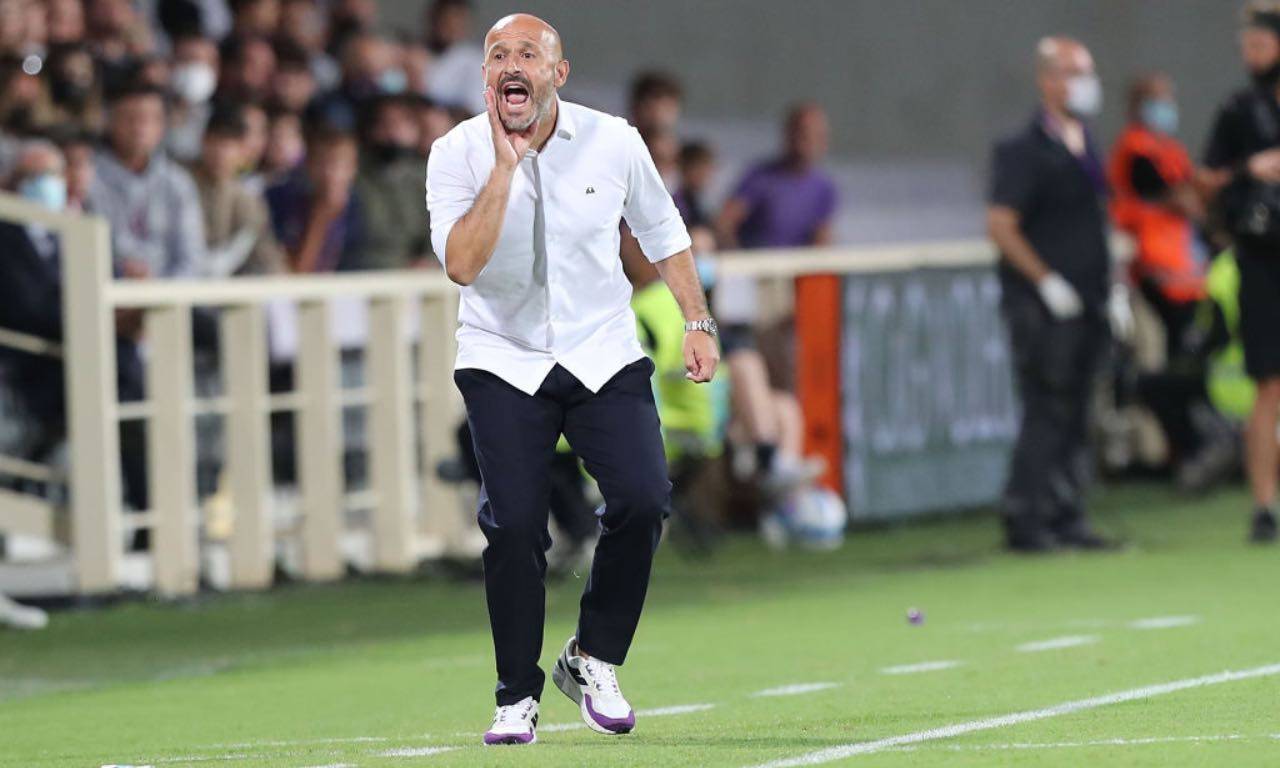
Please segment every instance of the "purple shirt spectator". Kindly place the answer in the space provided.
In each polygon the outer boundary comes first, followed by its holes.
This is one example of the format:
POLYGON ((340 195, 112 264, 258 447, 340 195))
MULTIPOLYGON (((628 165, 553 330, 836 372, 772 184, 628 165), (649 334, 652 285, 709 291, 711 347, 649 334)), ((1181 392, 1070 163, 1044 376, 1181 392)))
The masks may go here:
MULTIPOLYGON (((311 213, 313 195, 310 183, 305 173, 300 168, 283 181, 267 189, 265 195, 277 239, 291 254, 301 245, 311 213)), ((321 254, 313 271, 322 272, 356 268, 363 240, 362 219, 358 197, 352 193, 345 211, 329 225, 321 254)))
POLYGON ((811 245, 818 230, 830 220, 836 209, 838 198, 835 184, 826 173, 816 167, 795 171, 781 158, 760 163, 749 170, 732 195, 746 207, 746 215, 737 233, 740 246, 744 248, 797 247, 811 245))

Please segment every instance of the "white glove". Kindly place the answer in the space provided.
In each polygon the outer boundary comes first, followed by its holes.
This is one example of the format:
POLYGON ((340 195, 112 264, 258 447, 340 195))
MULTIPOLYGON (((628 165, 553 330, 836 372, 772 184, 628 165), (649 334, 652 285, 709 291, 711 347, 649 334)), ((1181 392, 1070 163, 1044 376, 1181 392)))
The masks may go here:
POLYGON ((1060 320, 1069 320, 1080 316, 1083 311, 1083 305, 1080 297, 1076 290, 1062 276, 1055 272, 1050 272, 1036 284, 1040 296, 1055 319, 1060 320))
POLYGON ((1124 284, 1116 283, 1112 287, 1107 306, 1108 316, 1113 336, 1122 341, 1127 341, 1131 339, 1135 330, 1135 319, 1132 309, 1129 290, 1124 284))

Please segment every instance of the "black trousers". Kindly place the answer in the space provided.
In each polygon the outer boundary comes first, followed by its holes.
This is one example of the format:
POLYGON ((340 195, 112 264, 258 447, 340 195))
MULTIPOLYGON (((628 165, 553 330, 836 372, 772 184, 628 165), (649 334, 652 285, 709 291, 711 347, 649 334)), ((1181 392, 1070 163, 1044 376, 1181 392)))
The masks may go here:
MULTIPOLYGON (((597 531, 598 523, 594 510, 585 495, 585 482, 579 467, 578 456, 572 452, 557 451, 552 460, 550 471, 550 516, 573 544, 580 544, 597 531)), ((459 427, 456 434, 460 456, 468 477, 478 484, 482 481, 479 465, 475 455, 473 438, 469 424, 465 420, 459 427)))
POLYGON ((581 603, 577 637, 583 651, 612 664, 624 663, 643 608, 653 558, 670 505, 671 488, 651 385, 653 363, 646 358, 624 367, 595 394, 557 364, 534 395, 527 395, 491 373, 470 368, 455 372, 455 381, 464 399, 482 480, 478 521, 488 543, 483 556, 487 599, 498 671, 497 704, 510 705, 527 696, 540 697, 545 676, 539 665, 544 630, 546 551, 551 544, 547 528, 551 487, 550 472, 557 442, 562 432, 599 485, 605 501, 599 542, 581 603))
POLYGON ((1009 302, 1003 310, 1009 328, 1016 383, 1022 406, 1021 422, 1003 502, 1006 527, 1011 540, 1047 529, 1061 532, 1080 531, 1085 525, 1085 491, 1089 473, 1088 420, 1092 383, 1110 336, 1104 319, 1095 311, 1069 321, 1054 320, 1040 301, 1028 299, 1009 302))

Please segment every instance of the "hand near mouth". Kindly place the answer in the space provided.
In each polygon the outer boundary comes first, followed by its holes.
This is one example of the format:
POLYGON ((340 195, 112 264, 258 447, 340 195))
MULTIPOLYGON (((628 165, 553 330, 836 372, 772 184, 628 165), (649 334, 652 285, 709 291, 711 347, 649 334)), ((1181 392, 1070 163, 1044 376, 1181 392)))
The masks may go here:
POLYGON ((496 165, 508 170, 514 169, 527 152, 540 125, 536 120, 524 131, 514 132, 508 131, 503 125, 498 112, 496 90, 490 86, 485 88, 485 101, 493 138, 496 165))

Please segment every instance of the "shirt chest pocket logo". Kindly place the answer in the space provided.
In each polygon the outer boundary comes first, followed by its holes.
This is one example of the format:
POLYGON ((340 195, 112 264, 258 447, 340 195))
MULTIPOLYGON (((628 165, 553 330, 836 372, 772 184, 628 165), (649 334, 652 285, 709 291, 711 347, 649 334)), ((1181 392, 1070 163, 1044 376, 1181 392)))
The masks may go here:
POLYGON ((584 194, 591 195, 597 194, 595 189, 594 186, 587 186, 584 194))

